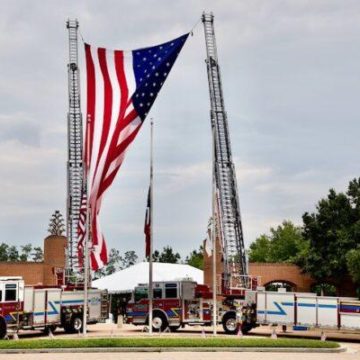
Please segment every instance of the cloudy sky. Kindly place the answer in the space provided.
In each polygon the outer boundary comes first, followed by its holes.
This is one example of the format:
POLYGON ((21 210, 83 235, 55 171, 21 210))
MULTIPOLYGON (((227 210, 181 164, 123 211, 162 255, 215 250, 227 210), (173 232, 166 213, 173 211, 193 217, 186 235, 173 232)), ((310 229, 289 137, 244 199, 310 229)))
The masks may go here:
MULTIPOLYGON (((65 23, 67 18, 78 18, 82 35, 87 42, 108 48, 131 49, 161 43, 187 32, 197 23, 203 10, 214 11, 218 50, 231 135, 233 154, 237 172, 245 241, 247 245, 260 234, 288 219, 300 224, 303 212, 314 210, 316 202, 325 195, 330 187, 342 192, 351 178, 359 176, 360 2, 355 0, 275 0, 171 1, 167 0, 75 1, 43 1, 0 0, 0 242, 18 245, 30 242, 37 246, 47 234, 48 219, 56 208, 65 214, 67 141, 66 134, 67 92, 67 34, 65 23)), ((184 256, 199 245, 204 236, 211 209, 211 146, 208 95, 203 28, 199 23, 187 43, 151 111, 151 115, 155 120, 155 185, 154 232, 156 249, 169 244, 184 256)), ((101 216, 103 230, 110 247, 116 247, 122 252, 133 249, 142 257, 144 253, 143 224, 148 183, 149 147, 149 125, 148 120, 131 147, 114 184, 106 195, 101 216)), ((83 53, 81 51, 82 81, 84 89, 83 53)), ((82 108, 87 103, 82 96, 82 108)))

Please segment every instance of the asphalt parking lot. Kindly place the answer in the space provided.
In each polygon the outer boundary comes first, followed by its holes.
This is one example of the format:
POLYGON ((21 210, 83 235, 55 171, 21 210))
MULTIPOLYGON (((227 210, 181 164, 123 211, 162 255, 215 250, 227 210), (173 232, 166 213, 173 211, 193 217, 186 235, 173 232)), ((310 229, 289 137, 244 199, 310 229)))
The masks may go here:
MULTIPOLYGON (((288 329, 284 333, 280 327, 275 328, 268 326, 261 326, 251 331, 247 336, 251 337, 258 336, 271 336, 274 329, 278 337, 303 337, 307 338, 320 339, 322 332, 323 331, 327 339, 342 342, 349 342, 360 343, 360 332, 356 333, 342 330, 341 331, 329 329, 330 330, 325 330, 315 329, 307 331, 295 331, 288 329)), ((87 337, 136 337, 149 336, 142 326, 136 326, 125 324, 119 326, 116 324, 98 324, 94 325, 89 325, 87 337)), ((173 333, 154 333, 154 336, 168 336, 172 337, 181 336, 189 337, 198 336, 212 336, 213 331, 212 327, 192 326, 188 326, 173 333)), ((20 331, 19 336, 21 338, 32 339, 43 338, 47 336, 40 331, 20 331)), ((64 338, 81 337, 83 334, 65 334, 62 329, 58 329, 54 334, 55 337, 64 338)), ((221 325, 217 327, 218 336, 231 336, 224 333, 221 325)))
MULTIPOLYGON (((275 351, 270 353, 242 352, 244 353, 219 352, 210 353, 208 352, 195 352, 196 359, 217 360, 220 358, 223 360, 233 360, 241 358, 248 360, 259 360, 265 357, 269 359, 292 360, 302 359, 309 360, 356 360, 360 359, 360 334, 343 331, 329 330, 324 332, 328 340, 329 339, 340 342, 342 346, 346 348, 346 351, 342 353, 325 354, 313 353, 278 353, 275 351)), ((62 360, 75 358, 78 360, 95 360, 99 359, 103 360, 122 359, 150 360, 154 359, 159 360, 167 359, 182 360, 189 360, 190 353, 186 352, 176 351, 177 352, 133 353, 76 353, 78 354, 64 353, 59 354, 51 353, 29 354, 0 354, 0 360, 62 360)), ((142 331, 143 328, 125 324, 119 327, 115 324, 97 324, 88 326, 88 332, 87 337, 141 337, 150 336, 147 332, 142 331)), ((178 336, 185 337, 195 337, 212 336, 212 328, 192 327, 186 327, 174 333, 155 333, 151 336, 176 337, 178 336)), ((303 331, 296 331, 288 330, 284 334, 279 326, 275 331, 279 337, 285 336, 290 337, 320 338, 321 334, 321 330, 303 331)), ((252 330, 248 337, 266 337, 271 336, 273 329, 272 327, 264 326, 252 330)), ((22 331, 19 335, 19 339, 32 339, 45 338, 47 336, 38 331, 22 331)), ((83 334, 66 334, 60 329, 55 332, 54 337, 59 338, 81 338, 83 334)), ((221 325, 218 328, 218 336, 223 337, 230 336, 223 333, 221 325)))

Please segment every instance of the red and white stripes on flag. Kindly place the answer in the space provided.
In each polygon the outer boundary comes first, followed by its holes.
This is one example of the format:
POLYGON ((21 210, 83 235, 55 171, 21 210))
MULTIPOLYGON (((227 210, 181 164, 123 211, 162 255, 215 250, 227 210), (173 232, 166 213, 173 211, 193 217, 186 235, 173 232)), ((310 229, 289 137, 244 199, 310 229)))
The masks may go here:
MULTIPOLYGON (((97 270, 105 265, 108 259, 106 244, 100 228, 99 217, 103 196, 113 181, 124 159, 126 151, 136 136, 153 103, 188 36, 186 34, 178 38, 160 45, 131 51, 109 50, 85 44, 87 80, 87 122, 84 149, 84 164, 86 164, 84 171, 87 180, 88 196, 90 209, 91 229, 91 242, 89 250, 91 269, 97 270)), ((79 254, 82 254, 83 241, 79 241, 79 254)), ((84 220, 81 216, 80 221, 84 220)))
POLYGON ((78 237, 78 242, 77 246, 78 252, 79 266, 82 267, 84 263, 83 258, 83 244, 85 239, 86 233, 86 223, 87 201, 87 195, 83 188, 81 202, 80 206, 79 219, 77 231, 78 237))
POLYGON ((134 110, 130 97, 134 91, 134 80, 131 74, 131 58, 124 56, 124 52, 94 48, 86 43, 85 47, 87 74, 87 112, 89 119, 86 129, 88 134, 85 138, 89 140, 90 144, 85 144, 85 149, 89 149, 89 154, 85 154, 84 162, 90 164, 87 170, 91 225, 90 263, 92 270, 97 270, 107 264, 108 258, 106 244, 99 223, 99 214, 104 193, 113 181, 117 172, 123 161, 127 147, 133 141, 143 123, 134 110))

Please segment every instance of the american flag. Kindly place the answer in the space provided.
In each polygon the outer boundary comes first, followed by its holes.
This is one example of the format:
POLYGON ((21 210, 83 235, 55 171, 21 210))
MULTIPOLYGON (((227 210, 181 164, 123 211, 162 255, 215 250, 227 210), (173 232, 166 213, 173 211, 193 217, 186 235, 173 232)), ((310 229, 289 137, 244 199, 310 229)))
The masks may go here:
MULTIPOLYGON (((131 51, 101 49, 85 43, 86 68, 87 72, 87 115, 89 120, 87 123, 84 149, 86 149, 84 157, 85 171, 88 181, 88 188, 91 222, 90 264, 93 270, 97 270, 107 263, 107 253, 106 244, 100 228, 99 217, 103 195, 112 183, 124 159, 127 148, 135 138, 152 106, 157 95, 163 85, 189 34, 186 34, 178 38, 156 46, 143 48, 131 51)), ((79 242, 79 249, 83 247, 83 242, 79 242)), ((84 221, 82 216, 79 221, 84 221)))

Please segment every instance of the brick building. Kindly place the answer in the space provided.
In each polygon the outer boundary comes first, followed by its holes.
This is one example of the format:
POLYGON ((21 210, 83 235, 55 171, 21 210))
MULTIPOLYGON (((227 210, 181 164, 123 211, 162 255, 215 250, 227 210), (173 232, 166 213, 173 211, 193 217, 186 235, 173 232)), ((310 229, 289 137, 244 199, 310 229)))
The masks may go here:
MULTIPOLYGON (((303 273, 297 265, 286 263, 249 263, 249 275, 260 277, 260 283, 262 286, 266 286, 272 283, 286 283, 291 287, 293 291, 302 292, 311 292, 313 286, 317 283, 309 274, 303 273)), ((337 296, 356 296, 356 287, 349 276, 340 285, 332 279, 328 279, 327 283, 332 284, 336 287, 337 296)), ((204 283, 212 289, 212 256, 207 255, 206 251, 204 251, 204 283)), ((217 284, 219 288, 223 270, 222 256, 219 242, 217 240, 217 257, 216 262, 217 284)), ((218 293, 220 290, 218 287, 218 293)))
POLYGON ((44 260, 41 262, 0 262, 0 276, 23 276, 26 285, 57 285, 57 273, 62 273, 65 268, 65 253, 67 240, 65 236, 50 235, 44 239, 44 260))

